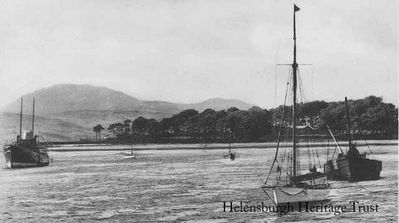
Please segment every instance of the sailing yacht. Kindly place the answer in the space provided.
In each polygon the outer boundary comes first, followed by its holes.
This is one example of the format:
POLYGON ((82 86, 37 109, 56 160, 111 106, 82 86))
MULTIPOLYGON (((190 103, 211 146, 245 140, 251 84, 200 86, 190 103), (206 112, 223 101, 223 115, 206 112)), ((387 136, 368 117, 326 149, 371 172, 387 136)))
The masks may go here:
POLYGON ((233 141, 233 135, 231 130, 229 129, 227 130, 230 136, 230 141, 228 147, 229 151, 228 149, 228 153, 224 154, 224 156, 227 160, 228 157, 231 161, 234 161, 236 158, 236 154, 237 153, 233 152, 232 153, 231 144, 233 141))
MULTIPOLYGON (((301 171, 300 159, 297 141, 298 141, 297 135, 300 128, 297 124, 297 93, 298 83, 297 85, 298 65, 296 55, 296 12, 301 9, 294 4, 293 23, 293 38, 294 42, 293 59, 293 63, 289 65, 292 67, 292 75, 289 82, 290 86, 287 85, 287 89, 282 114, 281 121, 275 125, 279 127, 278 140, 274 159, 266 180, 262 188, 266 195, 272 200, 275 205, 280 205, 289 203, 304 202, 316 202, 329 200, 330 187, 324 174, 318 170, 314 164, 310 163, 309 168, 306 172, 301 171), (293 141, 287 144, 290 148, 283 153, 279 152, 279 148, 282 143, 282 138, 286 138, 287 142, 289 138, 293 141), (288 89, 292 89, 292 106, 286 106, 288 89), (292 117, 285 117, 286 107, 291 109, 292 117)), ((315 160, 310 157, 310 155, 315 153, 309 153, 309 161, 315 160)))

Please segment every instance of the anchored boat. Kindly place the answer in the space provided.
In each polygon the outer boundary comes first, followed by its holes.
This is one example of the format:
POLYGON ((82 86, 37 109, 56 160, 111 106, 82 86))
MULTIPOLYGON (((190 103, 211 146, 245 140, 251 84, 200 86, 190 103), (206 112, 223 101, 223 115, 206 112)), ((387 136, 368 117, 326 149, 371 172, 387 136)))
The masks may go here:
POLYGON ((301 171, 301 167, 297 142, 297 130, 302 127, 297 125, 297 82, 298 66, 296 58, 296 29, 295 18, 296 12, 301 9, 294 4, 293 24, 294 32, 294 50, 293 63, 289 65, 292 67, 292 77, 289 82, 290 86, 287 85, 287 91, 291 86, 292 92, 292 117, 285 117, 285 113, 284 109, 286 108, 287 93, 286 93, 281 120, 278 124, 279 129, 277 146, 275 156, 267 178, 262 188, 268 197, 277 205, 300 202, 317 202, 329 200, 330 187, 324 174, 318 170, 312 161, 311 156, 315 154, 309 152, 309 158, 305 160, 309 161, 309 168, 305 172, 301 171), (289 135, 291 138, 291 147, 288 151, 279 152, 279 147, 285 137, 288 142, 289 135))
MULTIPOLYGON (((332 157, 324 166, 324 172, 328 179, 335 180, 343 180, 352 182, 356 181, 375 180, 380 178, 380 173, 382 169, 382 162, 380 161, 366 158, 366 153, 360 154, 355 145, 352 141, 352 137, 350 131, 350 127, 349 108, 346 96, 345 99, 346 114, 347 124, 348 150, 345 154, 341 147, 335 139, 334 140, 339 151, 336 157, 332 157)), ((328 128, 330 134, 333 136, 331 130, 328 128)))
POLYGON ((234 161, 236 158, 236 153, 234 152, 232 152, 231 147, 231 143, 229 143, 229 150, 227 154, 225 154, 225 158, 230 158, 230 160, 234 161))
POLYGON ((35 100, 33 99, 32 127, 31 131, 24 132, 24 135, 22 137, 22 114, 23 100, 21 97, 20 127, 20 131, 15 142, 9 145, 5 146, 3 151, 5 158, 7 168, 37 167, 49 165, 49 157, 47 151, 47 147, 43 144, 38 141, 38 136, 34 134, 34 112, 35 100))
POLYGON ((136 157, 135 156, 134 149, 133 145, 132 145, 130 153, 123 153, 124 157, 123 155, 123 159, 135 159, 136 157))

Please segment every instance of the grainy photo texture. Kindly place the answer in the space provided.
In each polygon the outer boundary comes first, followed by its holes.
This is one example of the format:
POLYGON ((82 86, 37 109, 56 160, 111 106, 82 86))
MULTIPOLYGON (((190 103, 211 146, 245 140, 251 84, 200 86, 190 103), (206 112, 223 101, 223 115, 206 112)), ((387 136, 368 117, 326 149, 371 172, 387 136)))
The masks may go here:
POLYGON ((294 0, 55 0, 0 0, 0 142, 3 153, 0 158, 0 222, 343 222, 398 222, 398 3, 394 0, 320 0, 316 1, 294 0))

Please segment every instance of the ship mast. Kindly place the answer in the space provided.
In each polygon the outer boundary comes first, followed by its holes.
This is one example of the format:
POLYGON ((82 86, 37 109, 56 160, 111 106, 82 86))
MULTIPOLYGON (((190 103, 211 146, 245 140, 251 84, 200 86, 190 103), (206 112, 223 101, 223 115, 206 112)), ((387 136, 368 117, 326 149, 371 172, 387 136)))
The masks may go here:
POLYGON ((351 143, 352 145, 351 141, 350 122, 349 113, 349 109, 347 99, 347 97, 345 97, 345 103, 346 111, 347 127, 347 134, 349 146, 350 149, 351 147, 351 143))
POLYGON ((293 177, 295 177, 297 172, 296 167, 297 164, 296 159, 296 122, 295 124, 296 116, 296 103, 297 83, 297 73, 298 65, 296 59, 296 18, 295 16, 296 12, 300 10, 301 9, 294 4, 293 23, 293 38, 294 42, 293 61, 292 67, 293 73, 293 100, 292 117, 293 139, 293 157, 292 161, 293 171, 293 177))
POLYGON ((22 136, 22 115, 23 103, 23 99, 21 96, 20 105, 20 123, 19 136, 19 140, 23 139, 21 138, 22 136))
POLYGON ((33 97, 33 104, 32 119, 32 133, 34 136, 34 125, 35 111, 35 100, 33 97))

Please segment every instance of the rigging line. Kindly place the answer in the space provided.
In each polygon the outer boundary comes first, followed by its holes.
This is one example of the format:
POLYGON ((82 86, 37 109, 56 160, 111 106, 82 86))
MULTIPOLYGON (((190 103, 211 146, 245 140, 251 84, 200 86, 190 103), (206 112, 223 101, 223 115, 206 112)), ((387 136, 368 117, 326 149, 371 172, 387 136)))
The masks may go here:
POLYGON ((302 95, 303 97, 302 90, 302 86, 301 79, 300 70, 298 66, 297 71, 297 75, 298 85, 299 95, 298 93, 299 97, 299 101, 302 102, 303 102, 303 100, 302 95))
POLYGON ((330 145, 330 140, 328 136, 327 135, 327 140, 326 155, 326 162, 328 162, 328 158, 330 145))
MULTIPOLYGON (((278 67, 277 63, 276 63, 275 68, 275 93, 274 104, 276 108, 277 105, 277 67, 278 67)), ((278 61, 278 57, 281 44, 281 39, 280 39, 277 46, 277 50, 275 56, 275 61, 277 62, 278 61)))
POLYGON ((284 123, 284 127, 286 131, 285 132, 285 144, 284 153, 282 157, 282 162, 284 161, 286 156, 287 152, 288 145, 287 145, 289 133, 289 127, 288 129, 284 123))
POLYGON ((364 134, 362 137, 366 144, 369 150, 371 155, 374 157, 374 155, 371 150, 368 143, 367 142, 366 137, 365 139, 364 134))
MULTIPOLYGON (((278 136, 278 140, 277 143, 275 156, 271 167, 268 175, 266 179, 265 184, 266 184, 269 178, 274 165, 277 159, 278 152, 280 141, 282 125, 280 124, 279 132, 278 136)), ((281 124, 284 119, 284 115, 285 107, 287 96, 288 83, 287 82, 286 92, 284 101, 283 112, 281 119, 281 124)))
POLYGON ((284 139, 285 143, 284 152, 282 157, 281 159, 282 163, 285 159, 287 152, 288 144, 289 128, 287 128, 287 127, 284 122, 284 125, 283 125, 285 129, 285 141, 284 139))
POLYGON ((285 160, 286 152, 287 151, 285 147, 284 150, 284 152, 282 157, 281 160, 282 164, 285 160))
MULTIPOLYGON (((286 153, 287 151, 285 146, 284 148, 284 152, 281 158, 280 159, 282 163, 284 162, 286 153)), ((285 131, 284 136, 288 135, 287 134, 287 131, 285 131)), ((287 130, 287 127, 286 129, 284 125, 284 129, 287 130)), ((285 141, 286 143, 286 140, 285 141)))
MULTIPOLYGON (((288 143, 289 140, 288 139, 290 136, 290 131, 289 124, 286 123, 289 123, 285 120, 283 120, 283 125, 285 129, 285 143, 284 156, 283 156, 285 160, 285 154, 287 153, 288 143)), ((287 91, 292 89, 291 86, 292 81, 291 80, 291 74, 290 77, 287 83, 289 84, 287 91)), ((286 109, 288 109, 288 112, 292 110, 290 109, 289 108, 286 104, 285 102, 284 107, 286 109)), ((284 111, 284 116, 285 114, 285 109, 284 111)), ((291 99, 288 100, 291 101, 291 99)), ((292 116, 287 116, 290 117, 292 116)))
POLYGON ((261 190, 270 198, 268 199, 273 200, 269 195, 268 192, 267 194, 265 190, 261 190))
MULTIPOLYGON (((283 120, 283 125, 285 129, 285 145, 283 157, 285 160, 285 154, 287 153, 288 143, 288 139, 290 136, 290 130, 289 126, 285 120, 283 120)), ((287 83, 290 86, 287 86, 290 91, 292 89, 291 85, 292 81, 291 82, 292 74, 291 72, 288 78, 287 83)), ((288 111, 291 111, 286 104, 286 103, 283 104, 284 108, 288 108, 288 111)), ((289 98, 289 101, 291 101, 291 98, 289 98)), ((284 114, 285 116, 285 112, 284 110, 284 114)), ((289 161, 289 157, 287 160, 289 161)), ((286 90, 288 91, 287 88, 286 90)), ((287 116, 290 117, 292 116, 287 116)))
MULTIPOLYGON (((272 165, 267 178, 265 183, 266 183, 268 179, 273 168, 274 164, 277 160, 277 157, 279 146, 281 135, 281 130, 283 126, 282 124, 281 124, 284 119, 284 115, 286 99, 286 97, 285 95, 285 99, 283 109, 282 117, 280 123, 281 121, 279 128, 278 140, 277 144, 275 157, 272 165)), ((287 96, 287 88, 286 90, 286 94, 287 96)), ((288 83, 286 84, 288 85, 288 83)), ((288 88, 288 86, 286 87, 288 88)))
POLYGON ((289 152, 287 152, 287 148, 289 147, 288 143, 289 133, 290 135, 289 130, 289 128, 285 125, 286 134, 285 143, 284 152, 283 156, 284 160, 288 160, 289 162, 289 152), (286 157, 287 155, 287 159, 285 159, 286 157))
POLYGON ((303 84, 302 79, 300 72, 300 71, 299 67, 297 71, 298 72, 299 86, 300 93, 301 99, 303 104, 304 103, 306 98, 305 97, 303 84))
POLYGON ((316 154, 315 150, 316 151, 313 147, 311 150, 312 152, 313 160, 312 165, 315 166, 316 166, 316 159, 317 155, 314 154, 316 154))
POLYGON ((314 70, 312 65, 311 76, 311 100, 314 100, 314 70))
POLYGON ((320 170, 322 167, 320 161, 320 159, 317 148, 315 148, 317 159, 319 164, 320 170))
MULTIPOLYGON (((293 162, 287 162, 287 169, 291 174, 292 172, 292 167, 291 169, 290 164, 293 162)), ((292 154, 288 153, 288 160, 291 161, 291 155, 292 154)))
POLYGON ((275 78, 274 82, 275 80, 275 84, 274 88, 275 86, 274 93, 274 105, 276 108, 277 104, 277 64, 275 67, 275 78))
POLYGON ((336 151, 336 147, 335 146, 333 153, 331 157, 333 159, 336 151))
POLYGON ((282 166, 280 162, 276 161, 277 163, 277 165, 278 163, 281 169, 282 170, 286 173, 285 174, 289 175, 288 171, 282 166))
MULTIPOLYGON (((328 125, 326 125, 326 127, 329 133, 334 141, 336 145, 336 148, 337 146, 342 154, 344 153, 341 148, 339 144, 336 140, 333 134, 328 125)), ((335 154, 335 149, 334 152, 335 154)))
POLYGON ((311 155, 310 148, 309 139, 307 135, 306 137, 308 152, 309 159, 308 162, 309 168, 311 168, 312 164, 311 157, 310 153, 311 155))
POLYGON ((309 142, 307 142, 308 144, 307 143, 309 154, 309 160, 310 166, 312 166, 314 162, 314 159, 313 161, 314 157, 313 151, 310 147, 309 142))

